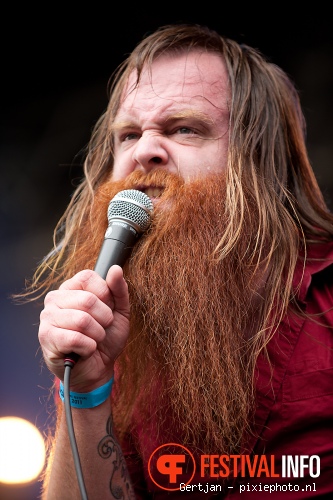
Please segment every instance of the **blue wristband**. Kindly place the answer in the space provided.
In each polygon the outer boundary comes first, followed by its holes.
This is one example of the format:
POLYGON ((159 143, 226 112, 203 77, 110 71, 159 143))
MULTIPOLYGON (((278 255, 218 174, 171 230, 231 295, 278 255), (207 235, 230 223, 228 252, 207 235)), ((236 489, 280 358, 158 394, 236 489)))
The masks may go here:
MULTIPOLYGON (((84 393, 70 392, 70 403, 71 407, 86 409, 95 407, 101 404, 107 400, 111 393, 113 382, 113 376, 111 380, 102 386, 88 393, 84 393)), ((63 402, 64 400, 64 387, 62 382, 60 380, 59 393, 60 397, 63 402)))

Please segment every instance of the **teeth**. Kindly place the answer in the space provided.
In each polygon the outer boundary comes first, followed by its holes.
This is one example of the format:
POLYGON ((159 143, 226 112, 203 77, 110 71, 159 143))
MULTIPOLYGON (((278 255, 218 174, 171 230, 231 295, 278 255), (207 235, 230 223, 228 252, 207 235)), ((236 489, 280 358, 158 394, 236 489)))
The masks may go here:
POLYGON ((156 198, 160 197, 162 193, 162 189, 161 188, 153 187, 149 187, 144 190, 144 193, 151 198, 156 198))

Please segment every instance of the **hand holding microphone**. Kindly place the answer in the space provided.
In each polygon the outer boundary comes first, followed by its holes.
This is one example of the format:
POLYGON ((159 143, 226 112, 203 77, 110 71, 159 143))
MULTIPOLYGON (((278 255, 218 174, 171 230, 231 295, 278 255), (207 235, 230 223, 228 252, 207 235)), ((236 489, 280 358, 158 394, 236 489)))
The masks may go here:
MULTIPOLYGON (((149 197, 141 191, 135 190, 125 190, 120 192, 110 201, 107 214, 108 220, 108 227, 106 231, 104 241, 94 269, 104 280, 106 278, 108 271, 112 265, 118 265, 122 268, 129 257, 136 242, 141 235, 148 227, 150 223, 153 210, 153 205, 149 197)), ((77 361, 79 357, 76 353, 71 353, 65 357, 65 365, 74 365, 77 361)))
POLYGON ((45 307, 41 314, 39 337, 47 365, 56 376, 63 378, 63 354, 72 350, 77 352, 65 356, 72 367, 80 355, 90 359, 79 373, 73 373, 72 382, 76 386, 86 390, 104 376, 109 377, 108 365, 121 351, 126 343, 129 330, 129 302, 127 286, 120 270, 115 268, 105 281, 109 268, 117 263, 121 268, 129 257, 136 242, 150 224, 153 207, 151 199, 139 190, 124 190, 117 194, 110 202, 108 209, 108 225, 94 271, 84 270, 62 284, 58 290, 48 293, 45 300, 45 307), (99 347, 96 352, 96 343, 99 347), (76 344, 78 348, 72 348, 76 344))

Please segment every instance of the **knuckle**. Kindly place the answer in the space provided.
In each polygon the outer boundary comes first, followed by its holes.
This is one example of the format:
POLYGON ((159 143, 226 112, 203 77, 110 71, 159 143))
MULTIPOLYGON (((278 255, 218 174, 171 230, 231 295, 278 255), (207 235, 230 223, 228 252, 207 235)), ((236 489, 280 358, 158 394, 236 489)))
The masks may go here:
POLYGON ((96 304, 98 299, 97 298, 93 293, 88 292, 84 292, 80 294, 79 301, 79 308, 85 310, 83 311, 88 311, 92 309, 96 304))
POLYGON ((40 315, 40 320, 46 322, 53 323, 54 320, 56 315, 56 312, 59 311, 59 307, 58 307, 53 299, 49 299, 48 303, 46 303, 44 308, 41 310, 40 315))
POLYGON ((57 295, 57 291, 53 290, 54 291, 49 291, 46 295, 44 299, 44 304, 47 305, 51 303, 54 303, 57 295))
POLYGON ((76 327, 78 331, 87 331, 91 326, 93 321, 90 315, 84 311, 79 311, 75 316, 74 322, 76 327))
POLYGON ((76 277, 80 282, 84 284, 89 282, 93 279, 95 275, 94 271, 93 271, 89 269, 85 269, 80 271, 76 274, 76 277))
POLYGON ((51 309, 47 307, 40 312, 40 317, 39 315, 41 327, 48 324, 52 321, 51 309))
POLYGON ((42 322, 39 328, 38 333, 38 338, 41 344, 43 345, 44 341, 46 341, 49 337, 51 334, 50 328, 49 325, 45 324, 45 322, 42 322))
POLYGON ((94 271, 87 269, 80 271, 72 277, 65 281, 60 285, 59 290, 66 290, 85 289, 88 284, 93 278, 94 275, 94 271))

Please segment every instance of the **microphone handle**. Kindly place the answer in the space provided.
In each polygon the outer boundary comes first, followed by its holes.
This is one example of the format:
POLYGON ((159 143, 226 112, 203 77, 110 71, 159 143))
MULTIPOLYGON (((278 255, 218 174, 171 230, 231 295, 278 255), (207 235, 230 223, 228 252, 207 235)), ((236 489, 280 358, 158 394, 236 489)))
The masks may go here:
POLYGON ((105 238, 97 260, 94 269, 103 279, 105 279, 109 269, 113 265, 123 266, 129 257, 136 241, 138 240, 139 234, 129 223, 116 220, 111 222, 105 234, 105 238))
MULTIPOLYGON (((111 221, 106 231, 104 240, 97 260, 94 269, 103 279, 105 279, 109 269, 113 265, 123 266, 131 253, 135 243, 140 235, 138 231, 130 224, 124 221, 117 219, 111 221)), ((71 353, 66 355, 64 359, 64 366, 74 367, 80 356, 72 351, 71 353)))

